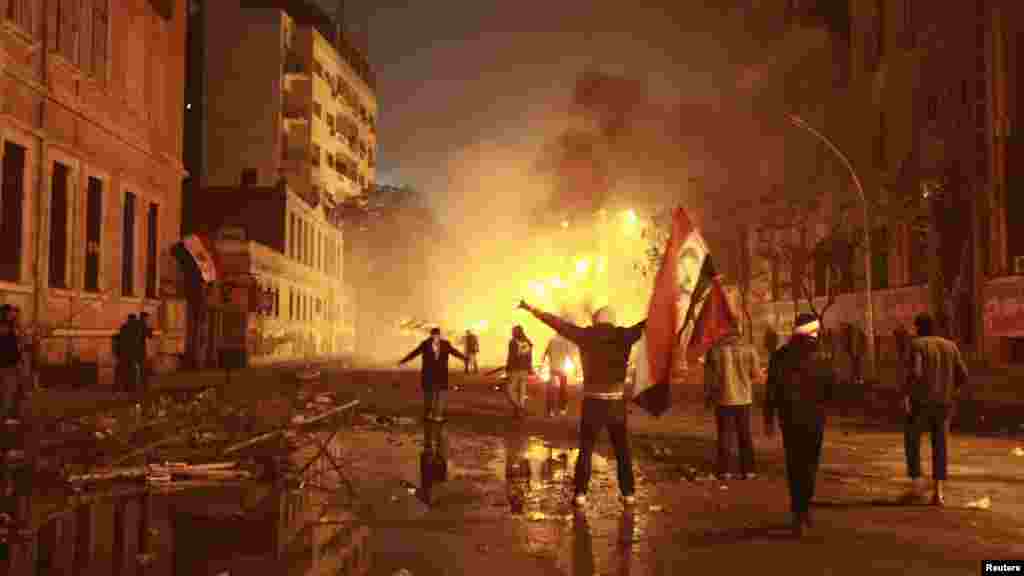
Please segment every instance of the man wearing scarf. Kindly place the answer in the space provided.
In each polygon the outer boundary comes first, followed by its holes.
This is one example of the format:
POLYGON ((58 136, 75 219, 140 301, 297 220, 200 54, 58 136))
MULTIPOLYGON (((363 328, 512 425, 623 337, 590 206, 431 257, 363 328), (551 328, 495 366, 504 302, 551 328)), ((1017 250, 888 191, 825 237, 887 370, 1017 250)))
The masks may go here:
POLYGON ((805 528, 810 528, 812 524, 809 506, 814 495, 816 476, 820 460, 825 422, 825 403, 831 400, 836 374, 818 347, 820 324, 814 314, 802 313, 797 316, 793 335, 789 342, 770 355, 765 406, 765 431, 770 436, 774 434, 776 414, 781 424, 787 474, 793 517, 792 526, 795 537, 802 536, 805 528))

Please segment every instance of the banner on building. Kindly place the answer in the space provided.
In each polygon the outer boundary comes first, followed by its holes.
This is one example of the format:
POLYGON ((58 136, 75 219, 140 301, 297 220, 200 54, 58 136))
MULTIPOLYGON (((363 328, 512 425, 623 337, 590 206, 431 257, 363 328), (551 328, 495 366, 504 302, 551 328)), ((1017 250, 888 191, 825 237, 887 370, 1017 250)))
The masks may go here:
POLYGON ((1017 278, 993 281, 984 287, 984 319, 986 335, 996 337, 1024 337, 1024 280, 1017 278))

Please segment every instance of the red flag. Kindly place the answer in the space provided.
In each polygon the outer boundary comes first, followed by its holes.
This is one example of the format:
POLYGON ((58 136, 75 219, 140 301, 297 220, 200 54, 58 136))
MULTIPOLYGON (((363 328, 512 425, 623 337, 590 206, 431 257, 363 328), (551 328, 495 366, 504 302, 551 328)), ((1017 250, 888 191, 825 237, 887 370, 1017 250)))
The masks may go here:
POLYGON ((676 231, 677 241, 668 243, 660 268, 656 276, 654 287, 650 300, 644 337, 639 344, 638 362, 647 364, 638 368, 634 386, 633 401, 652 415, 658 416, 668 410, 670 404, 669 383, 677 339, 676 335, 679 322, 680 285, 677 268, 683 241, 689 235, 690 229, 688 218, 676 215, 674 220, 687 224, 676 231))
MULTIPOLYGON (((713 265, 709 254, 702 267, 701 275, 696 293, 704 295, 692 300, 691 309, 699 311, 687 348, 687 358, 694 361, 701 356, 720 339, 727 335, 736 333, 739 323, 713 265)), ((693 317, 691 312, 687 317, 693 317)))

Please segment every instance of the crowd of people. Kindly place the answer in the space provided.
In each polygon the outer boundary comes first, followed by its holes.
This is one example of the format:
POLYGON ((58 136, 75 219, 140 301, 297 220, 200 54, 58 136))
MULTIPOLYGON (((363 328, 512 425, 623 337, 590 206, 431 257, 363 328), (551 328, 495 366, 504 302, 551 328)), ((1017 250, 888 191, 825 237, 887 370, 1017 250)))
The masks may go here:
MULTIPOLYGON (((714 342, 704 356, 705 405, 715 411, 717 438, 715 473, 720 480, 730 480, 730 438, 737 438, 739 479, 755 479, 757 474, 751 425, 755 386, 764 384, 764 432, 770 438, 781 428, 794 534, 801 535, 813 524, 810 512, 822 451, 826 420, 839 376, 819 340, 822 325, 814 314, 802 313, 796 316, 791 338, 781 346, 772 341, 767 369, 763 369, 756 348, 743 339, 740 323, 728 334, 714 342)), ((632 347, 644 336, 647 320, 628 327, 616 325, 614 309, 605 306, 593 314, 591 326, 578 326, 569 320, 539 310, 522 301, 519 306, 557 333, 543 354, 550 368, 547 398, 547 416, 567 413, 566 375, 561 369, 566 358, 578 351, 583 375, 582 400, 573 503, 582 507, 587 501, 594 445, 600 432, 607 427, 614 450, 621 498, 625 506, 634 503, 635 484, 626 414, 635 394, 626 380, 632 347)), ((907 379, 902 384, 907 472, 913 482, 903 501, 925 500, 925 487, 921 484, 920 441, 924 432, 931 434, 933 486, 930 502, 940 507, 944 502, 943 484, 947 476, 948 436, 952 407, 967 379, 967 369, 956 343, 935 333, 935 321, 925 313, 915 319, 916 337, 911 340, 905 357, 908 364, 907 379)), ((452 354, 467 364, 479 353, 479 340, 467 337, 467 356, 458 351, 434 328, 430 337, 398 363, 402 364, 421 354, 423 358, 422 378, 428 446, 432 445, 431 425, 438 427, 443 420, 444 396, 448 388, 447 361, 452 354)), ((506 393, 517 422, 527 414, 527 385, 534 370, 533 344, 521 326, 516 326, 510 339, 504 368, 507 378, 506 393)), ((681 242, 690 223, 682 211, 674 220, 669 242, 681 242)))

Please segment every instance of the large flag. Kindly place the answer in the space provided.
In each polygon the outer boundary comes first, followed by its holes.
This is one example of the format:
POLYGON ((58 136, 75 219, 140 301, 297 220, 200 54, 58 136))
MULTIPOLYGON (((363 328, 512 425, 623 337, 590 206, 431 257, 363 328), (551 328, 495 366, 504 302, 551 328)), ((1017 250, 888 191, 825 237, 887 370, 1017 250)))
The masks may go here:
POLYGON ((209 242, 202 236, 195 234, 190 234, 181 240, 175 247, 175 253, 181 262, 187 263, 195 270, 205 283, 216 281, 218 275, 215 260, 209 248, 209 242))
POLYGON ((737 321, 730 308, 703 237, 696 229, 690 228, 680 246, 668 245, 651 294, 645 335, 637 345, 637 358, 632 401, 653 415, 659 416, 667 411, 671 404, 670 384, 673 366, 677 361, 677 350, 686 349, 694 359, 721 337, 736 329, 737 321))

